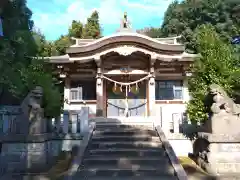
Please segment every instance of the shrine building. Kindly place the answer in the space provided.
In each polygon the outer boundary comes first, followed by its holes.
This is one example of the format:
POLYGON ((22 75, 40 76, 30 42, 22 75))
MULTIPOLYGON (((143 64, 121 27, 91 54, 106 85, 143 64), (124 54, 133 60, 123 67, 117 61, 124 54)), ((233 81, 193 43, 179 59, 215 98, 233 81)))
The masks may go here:
POLYGON ((66 49, 66 55, 50 57, 50 62, 53 67, 55 73, 61 78, 65 84, 64 91, 64 115, 68 116, 69 121, 75 121, 78 117, 79 112, 83 106, 89 107, 90 111, 89 118, 102 117, 117 119, 120 121, 130 121, 133 123, 153 121, 157 124, 160 124, 165 131, 172 130, 178 131, 175 124, 185 119, 186 104, 190 99, 188 91, 187 79, 189 67, 197 56, 196 54, 189 54, 185 52, 185 47, 177 41, 179 37, 161 38, 152 38, 135 32, 127 24, 122 24, 121 28, 114 34, 97 39, 75 39, 76 43, 66 49))

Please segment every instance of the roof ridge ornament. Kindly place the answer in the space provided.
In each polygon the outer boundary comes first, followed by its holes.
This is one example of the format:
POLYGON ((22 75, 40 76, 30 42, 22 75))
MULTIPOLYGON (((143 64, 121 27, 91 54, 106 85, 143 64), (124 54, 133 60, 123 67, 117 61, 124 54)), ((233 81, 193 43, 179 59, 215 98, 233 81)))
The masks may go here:
POLYGON ((132 29, 130 21, 128 19, 127 12, 124 12, 124 15, 122 19, 121 18, 120 29, 118 29, 118 32, 128 31, 132 31, 132 29))
POLYGON ((124 16, 122 20, 122 28, 129 28, 130 23, 127 18, 127 12, 124 12, 124 16))

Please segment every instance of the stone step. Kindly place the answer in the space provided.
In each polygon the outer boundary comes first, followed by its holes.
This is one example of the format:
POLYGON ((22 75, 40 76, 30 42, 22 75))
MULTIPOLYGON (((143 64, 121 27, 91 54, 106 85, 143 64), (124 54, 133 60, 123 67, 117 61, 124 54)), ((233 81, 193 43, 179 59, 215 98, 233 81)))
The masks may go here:
POLYGON ((98 156, 114 156, 135 157, 145 157, 147 158, 148 156, 153 157, 158 157, 165 156, 165 152, 164 149, 155 150, 149 149, 148 150, 144 149, 145 150, 137 149, 126 149, 115 148, 111 149, 90 149, 88 153, 89 156, 93 156, 91 155, 98 156))
POLYGON ((157 131, 149 130, 141 130, 137 129, 137 130, 133 128, 124 129, 120 128, 121 129, 117 128, 112 128, 114 129, 109 129, 95 130, 93 134, 96 135, 102 135, 106 136, 111 135, 123 135, 127 136, 138 135, 149 135, 157 137, 158 136, 156 132, 157 131))
POLYGON ((142 166, 147 165, 156 167, 160 165, 158 164, 168 164, 170 163, 168 158, 163 156, 158 158, 154 157, 155 158, 149 157, 148 158, 142 157, 137 157, 133 158, 129 157, 122 158, 104 157, 89 157, 84 159, 83 161, 84 167, 88 167, 92 165, 97 166, 95 165, 99 165, 100 168, 103 165, 109 165, 113 167, 123 168, 135 166, 142 166))
POLYGON ((141 142, 142 141, 136 142, 124 142, 126 141, 119 142, 115 142, 108 141, 110 142, 100 141, 94 141, 89 144, 89 149, 107 148, 142 148, 140 149, 144 148, 161 149, 163 147, 162 144, 163 143, 155 142, 149 142, 145 141, 141 142))
POLYGON ((96 129, 105 129, 120 128, 125 129, 129 128, 142 129, 152 129, 153 131, 153 127, 148 125, 139 125, 131 124, 133 125, 128 124, 112 123, 96 123, 96 129))
POLYGON ((92 142, 97 141, 101 141, 106 142, 113 141, 120 142, 118 141, 130 142, 145 141, 156 142, 160 142, 160 141, 159 137, 153 137, 149 135, 141 135, 125 136, 115 136, 111 135, 113 136, 93 136, 92 138, 92 142))
MULTIPOLYGON (((103 176, 99 177, 86 177, 87 180, 178 180, 178 178, 174 176, 163 176, 155 177, 151 176, 139 177, 137 176, 133 177, 135 176, 131 177, 124 177, 124 179, 121 177, 111 176, 113 177, 109 176, 103 176)), ((79 178, 77 176, 76 180, 79 178)), ((75 178, 72 179, 75 180, 75 178)))
POLYGON ((99 167, 98 165, 94 166, 91 166, 91 168, 82 167, 82 170, 80 167, 79 171, 81 172, 81 176, 85 177, 94 176, 99 176, 97 177, 104 176, 122 176, 120 177, 129 176, 140 176, 138 177, 147 176, 168 176, 166 175, 172 176, 174 175, 174 171, 171 165, 162 165, 160 163, 158 167, 144 166, 138 167, 140 166, 136 166, 121 168, 116 168, 109 166, 103 166, 99 167))
MULTIPOLYGON (((240 180, 240 173, 229 173, 227 174, 220 174, 218 177, 217 175, 217 180, 240 180)), ((214 180, 216 180, 215 178, 214 180)))

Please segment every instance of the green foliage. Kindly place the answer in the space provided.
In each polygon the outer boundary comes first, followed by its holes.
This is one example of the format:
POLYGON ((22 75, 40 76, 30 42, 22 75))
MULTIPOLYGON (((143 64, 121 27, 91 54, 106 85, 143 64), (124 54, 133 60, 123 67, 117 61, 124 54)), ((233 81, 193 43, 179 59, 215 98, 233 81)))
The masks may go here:
POLYGON ((82 38, 83 36, 83 32, 84 28, 83 24, 79 21, 77 21, 73 20, 72 23, 71 28, 70 26, 68 35, 69 37, 82 38))
POLYGON ((150 37, 155 38, 160 38, 162 35, 161 28, 157 28, 151 27, 150 28, 146 28, 138 30, 137 31, 138 33, 143 34, 150 37))
POLYGON ((4 36, 0 40, 0 60, 1 58, 0 67, 0 87, 2 91, 6 90, 10 92, 15 96, 19 96, 23 93, 25 88, 21 81, 21 73, 22 75, 21 69, 26 66, 30 63, 30 58, 27 57, 35 54, 37 50, 34 40, 32 37, 31 30, 33 22, 30 20, 31 16, 31 12, 26 6, 26 2, 23 0, 14 0, 12 1, 5 1, 4 7, 2 7, 0 16, 2 17, 3 21, 3 26, 4 36))
POLYGON ((94 11, 91 15, 87 20, 87 22, 84 26, 80 21, 77 21, 73 20, 71 26, 68 31, 68 34, 64 35, 63 35, 49 46, 50 50, 48 49, 47 51, 51 52, 51 55, 64 55, 66 52, 66 48, 67 48, 74 43, 73 42, 71 39, 71 37, 78 38, 86 38, 93 39, 100 38, 101 36, 101 30, 99 22, 99 16, 97 11, 94 11))
POLYGON ((84 38, 91 38, 95 39, 100 37, 101 35, 101 30, 99 22, 99 16, 97 11, 94 11, 91 16, 87 19, 87 22, 84 28, 83 35, 84 38))
POLYGON ((196 46, 193 40, 194 30, 199 26, 207 23, 212 24, 215 28, 217 32, 224 41, 229 41, 232 36, 240 34, 240 12, 239 14, 240 6, 240 1, 238 0, 184 0, 180 2, 180 3, 176 1, 171 4, 168 8, 165 14, 164 20, 162 26, 162 32, 164 37, 176 35, 183 35, 183 39, 182 39, 186 46, 188 51, 192 52, 196 52, 196 46))
POLYGON ((206 99, 208 92, 208 88, 210 84, 214 83, 218 84, 224 88, 232 96, 233 90, 236 86, 240 84, 239 78, 240 74, 240 69, 236 65, 236 57, 234 54, 234 50, 231 45, 223 42, 213 26, 209 25, 203 25, 195 30, 194 37, 196 46, 198 52, 201 52, 201 58, 195 60, 195 62, 191 68, 192 73, 193 71, 193 76, 189 78, 189 88, 190 94, 192 98, 188 105, 188 114, 192 122, 203 122, 207 119, 209 110, 206 104, 206 99))
POLYGON ((22 77, 24 81, 29 89, 30 90, 34 89, 37 85, 42 87, 44 92, 43 101, 44 112, 46 117, 56 117, 60 115, 62 102, 62 95, 59 90, 59 88, 55 85, 57 81, 52 75, 52 74, 51 70, 46 68, 48 64, 44 61, 41 59, 36 58, 32 60, 32 62, 29 66, 25 68, 23 72, 24 72, 22 77))
POLYGON ((66 54, 66 48, 68 48, 71 44, 72 46, 72 42, 69 36, 67 35, 63 36, 63 34, 59 39, 54 42, 54 45, 57 52, 57 54, 52 54, 55 55, 62 55, 66 54))
MULTIPOLYGON (((57 87, 53 85, 56 83, 51 74, 51 71, 46 70, 44 61, 41 59, 34 59, 31 57, 42 56, 48 56, 52 54, 51 44, 46 41, 44 36, 39 33, 32 31, 33 23, 31 19, 32 12, 27 8, 25 0, 6 0, 0 12, 0 15, 3 20, 3 24, 4 36, 0 40, 0 88, 1 92, 10 92, 14 96, 18 98, 24 98, 28 92, 38 85, 42 86, 44 91, 44 101, 45 115, 49 117, 54 117, 59 116, 61 108, 61 95, 57 87)), ((1 93, 0 101, 6 94, 1 93)))
POLYGON ((45 36, 39 32, 32 32, 33 36, 34 39, 37 47, 37 56, 40 57, 49 57, 53 54, 56 54, 56 50, 57 51, 53 43, 52 42, 48 42, 45 38, 45 36))

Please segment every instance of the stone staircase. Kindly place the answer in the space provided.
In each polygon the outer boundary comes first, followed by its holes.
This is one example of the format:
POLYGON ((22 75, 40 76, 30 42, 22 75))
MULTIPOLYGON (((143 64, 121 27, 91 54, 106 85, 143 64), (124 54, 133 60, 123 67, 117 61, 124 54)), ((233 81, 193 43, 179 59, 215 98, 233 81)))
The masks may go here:
POLYGON ((119 125, 115 124, 111 125, 106 123, 97 123, 96 127, 83 159, 82 165, 77 172, 72 178, 73 180, 78 179, 95 180, 118 180, 122 179, 127 180, 153 180, 157 179, 166 180, 174 180, 178 179, 175 175, 174 170, 162 146, 162 143, 157 135, 156 131, 147 129, 143 127, 135 127, 128 125, 119 125))

